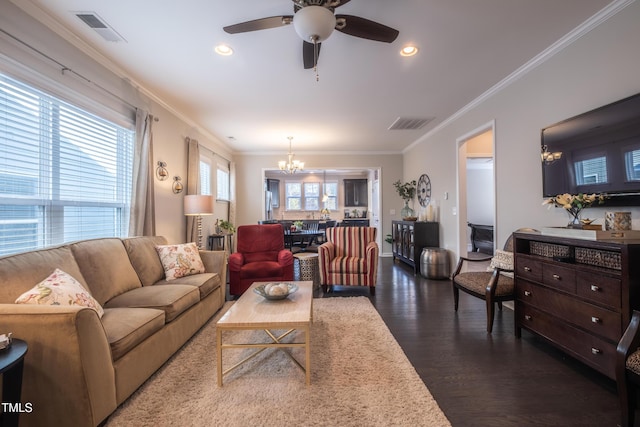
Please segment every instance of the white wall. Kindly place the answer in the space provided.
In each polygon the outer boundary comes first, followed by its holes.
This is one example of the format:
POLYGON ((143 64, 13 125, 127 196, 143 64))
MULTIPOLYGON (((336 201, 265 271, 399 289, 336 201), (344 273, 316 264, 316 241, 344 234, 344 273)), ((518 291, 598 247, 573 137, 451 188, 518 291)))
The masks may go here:
MULTIPOLYGON (((458 222, 451 209, 457 207, 456 181, 457 157, 457 139, 494 119, 496 124, 495 164, 497 181, 496 204, 497 247, 501 246, 512 231, 520 227, 565 226, 568 219, 562 208, 549 210, 542 206, 542 181, 540 159, 540 129, 550 124, 639 92, 640 84, 638 73, 640 66, 640 3, 635 2, 521 78, 406 151, 404 157, 404 173, 405 179, 427 172, 431 179, 434 197, 440 201, 441 245, 457 253, 458 239, 458 222), (449 200, 443 200, 443 192, 449 192, 449 200)), ((634 228, 640 228, 640 208, 634 207, 626 210, 632 210, 634 228)), ((589 217, 603 217, 605 208, 593 208, 586 212, 589 217)))

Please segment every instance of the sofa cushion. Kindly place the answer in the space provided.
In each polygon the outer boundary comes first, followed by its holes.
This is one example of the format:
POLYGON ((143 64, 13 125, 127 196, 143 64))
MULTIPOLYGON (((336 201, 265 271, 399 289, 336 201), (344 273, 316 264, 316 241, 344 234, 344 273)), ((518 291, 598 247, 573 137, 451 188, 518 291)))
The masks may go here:
POLYGON ((194 286, 198 288, 200 293, 200 299, 202 299, 208 295, 216 289, 220 287, 221 283, 221 279, 218 273, 202 273, 204 274, 199 274, 187 276, 175 279, 171 281, 161 280, 156 283, 156 285, 171 284, 177 284, 194 286))
POLYGON ((89 289, 94 298, 102 305, 114 297, 133 289, 141 287, 141 283, 130 261, 121 239, 115 238, 103 238, 78 242, 70 245, 75 258, 86 281, 89 289))
POLYGON ((112 354, 112 360, 117 360, 143 341, 161 329, 165 323, 165 314, 163 310, 144 308, 113 308, 111 309, 106 309, 103 317, 102 322, 112 354))
POLYGON ((168 281, 181 277, 196 274, 204 273, 205 269, 204 265, 200 257, 198 248, 195 243, 188 243, 176 245, 167 245, 155 246, 164 269, 165 275, 165 279, 168 281))
POLYGON ((367 264, 365 258, 353 257, 346 257, 337 257, 331 260, 329 264, 329 272, 338 272, 348 274, 360 274, 367 273, 367 264))
POLYGON ((6 303, 13 304, 18 297, 46 278, 58 267, 81 283, 85 288, 89 289, 69 246, 63 246, 54 248, 33 251, 20 254, 6 256, 0 258, 0 303, 6 303))
POLYGON ((153 308, 165 311, 165 322, 168 323, 192 306, 200 301, 200 296, 199 291, 195 286, 167 284, 169 285, 160 285, 141 287, 117 296, 107 302, 104 306, 106 308, 153 308))
POLYGON ((96 311, 101 318, 104 313, 103 309, 83 285, 70 275, 59 269, 55 269, 55 271, 45 279, 16 299, 15 304, 63 305, 74 305, 87 307, 96 311))
POLYGON ((123 239, 123 243, 129 256, 130 261, 138 275, 143 286, 150 286, 163 279, 164 279, 164 269, 155 247, 161 245, 167 245, 166 239, 161 236, 142 236, 123 239))

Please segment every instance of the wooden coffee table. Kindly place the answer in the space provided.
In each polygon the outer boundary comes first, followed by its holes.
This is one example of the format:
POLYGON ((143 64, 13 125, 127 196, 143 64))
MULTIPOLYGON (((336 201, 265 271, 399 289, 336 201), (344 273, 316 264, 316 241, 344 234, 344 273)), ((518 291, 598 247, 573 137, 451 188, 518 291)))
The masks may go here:
POLYGON ((267 300, 253 291, 254 287, 269 282, 255 282, 221 318, 216 325, 218 386, 222 386, 224 375, 268 348, 276 348, 283 349, 287 347, 304 347, 306 355, 304 366, 287 351, 283 351, 306 373, 306 384, 310 385, 310 326, 312 322, 313 281, 297 281, 298 291, 290 295, 285 300, 267 300), (264 330, 273 342, 267 343, 234 343, 222 344, 222 334, 224 330, 228 331, 239 330, 264 330), (230 348, 257 348, 257 351, 223 372, 222 367, 222 350, 230 348), (282 339, 296 330, 304 331, 304 342, 282 342, 282 339), (276 337, 270 330, 287 330, 276 337))

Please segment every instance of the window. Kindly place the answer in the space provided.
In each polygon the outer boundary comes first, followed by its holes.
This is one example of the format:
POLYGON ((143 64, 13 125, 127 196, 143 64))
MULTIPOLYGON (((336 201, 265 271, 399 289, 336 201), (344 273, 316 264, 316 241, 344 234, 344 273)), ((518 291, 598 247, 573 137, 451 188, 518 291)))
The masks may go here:
POLYGON ((82 239, 126 236, 128 231, 134 139, 134 132, 105 120, 29 86, 0 74, 0 255, 25 251, 82 239))
POLYGON ((321 183, 304 183, 304 209, 310 211, 316 211, 320 210, 320 191, 321 183))
POLYGON ((333 211, 337 210, 338 205, 337 201, 338 193, 338 182, 330 182, 324 184, 324 188, 325 187, 323 196, 327 195, 326 201, 324 201, 324 205, 323 207, 333 211))
POLYGON ((302 183, 298 182, 286 182, 285 185, 286 210, 301 210, 302 204, 302 183))
POLYGON ((217 169, 217 196, 216 196, 218 200, 229 201, 230 199, 230 174, 229 169, 222 165, 218 164, 217 169))
POLYGON ((626 171, 626 179, 629 181, 640 181, 640 150, 635 149, 637 150, 627 151, 624 154, 625 165, 626 171))
POLYGON ((200 194, 205 195, 212 195, 211 190, 211 183, 212 179, 211 172, 211 166, 208 160, 201 158, 199 165, 200 194))

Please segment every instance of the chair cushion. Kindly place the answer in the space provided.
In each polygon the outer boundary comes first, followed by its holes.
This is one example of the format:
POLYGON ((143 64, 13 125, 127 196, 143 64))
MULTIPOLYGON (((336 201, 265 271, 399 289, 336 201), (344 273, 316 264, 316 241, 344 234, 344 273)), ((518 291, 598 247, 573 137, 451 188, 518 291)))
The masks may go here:
POLYGON ((200 298, 199 290, 195 286, 171 284, 141 287, 130 291, 113 298, 105 304, 105 308, 153 308, 165 311, 165 321, 168 323, 192 306, 199 302, 200 298))
POLYGON ((627 358, 626 363, 626 368, 638 375, 640 375, 640 349, 638 349, 627 358))
MULTIPOLYGON (((467 273, 462 273, 455 276, 454 281, 457 285, 461 287, 477 294, 484 295, 486 291, 486 288, 490 280, 493 273, 491 272, 465 272, 467 273)), ((514 280, 511 278, 501 274, 499 277, 495 295, 498 296, 504 296, 513 294, 514 290, 514 280)))
POLYGON ((362 274, 367 272, 367 264, 365 258, 349 257, 344 256, 340 257, 337 257, 331 260, 329 264, 329 272, 339 272, 343 274, 362 274))
POLYGON ((282 275, 283 266, 277 262, 273 261, 262 261, 260 262, 254 262, 244 265, 241 270, 240 273, 242 279, 249 278, 263 278, 277 276, 282 275))
POLYGON ((113 308, 105 310, 105 314, 102 318, 102 322, 112 354, 112 358, 114 361, 127 354, 130 350, 163 327, 165 323, 165 314, 163 310, 143 308, 113 308))
POLYGON ((351 257, 364 258, 366 255, 366 247, 371 242, 375 242, 377 228, 371 227, 336 227, 326 229, 327 240, 335 244, 335 257, 351 257))

